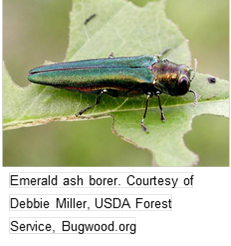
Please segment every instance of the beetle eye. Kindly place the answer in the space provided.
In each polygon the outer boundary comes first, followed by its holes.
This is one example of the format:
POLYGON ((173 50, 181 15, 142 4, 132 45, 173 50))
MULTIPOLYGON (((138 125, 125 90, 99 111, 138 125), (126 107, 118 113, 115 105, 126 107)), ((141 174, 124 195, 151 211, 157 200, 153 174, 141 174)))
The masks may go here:
POLYGON ((183 76, 183 77, 180 78, 178 82, 178 95, 183 95, 187 93, 189 89, 189 85, 190 86, 188 78, 187 78, 183 76))

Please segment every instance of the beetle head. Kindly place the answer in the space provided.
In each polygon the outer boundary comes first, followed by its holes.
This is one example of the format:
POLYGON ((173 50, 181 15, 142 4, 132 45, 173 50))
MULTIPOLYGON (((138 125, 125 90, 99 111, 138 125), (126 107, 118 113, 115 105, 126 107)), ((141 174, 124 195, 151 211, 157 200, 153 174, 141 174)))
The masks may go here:
POLYGON ((152 71, 155 76, 154 87, 164 93, 169 94, 172 96, 178 96, 183 95, 190 91, 190 89, 189 91, 191 81, 195 78, 196 68, 197 64, 195 59, 195 68, 193 76, 191 78, 191 72, 194 70, 185 65, 179 65, 174 63, 167 60, 160 60, 158 61, 152 65, 152 71))

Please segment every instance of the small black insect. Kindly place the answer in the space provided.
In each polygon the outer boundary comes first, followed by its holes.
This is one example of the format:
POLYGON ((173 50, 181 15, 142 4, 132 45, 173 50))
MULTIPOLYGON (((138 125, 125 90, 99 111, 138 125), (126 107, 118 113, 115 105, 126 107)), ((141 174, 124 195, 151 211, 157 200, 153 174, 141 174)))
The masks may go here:
POLYGON ((208 77, 208 81, 211 85, 212 84, 216 83, 216 78, 214 77, 208 77))
POLYGON ((93 18, 97 15, 95 13, 93 14, 87 18, 84 22, 85 25, 93 18))

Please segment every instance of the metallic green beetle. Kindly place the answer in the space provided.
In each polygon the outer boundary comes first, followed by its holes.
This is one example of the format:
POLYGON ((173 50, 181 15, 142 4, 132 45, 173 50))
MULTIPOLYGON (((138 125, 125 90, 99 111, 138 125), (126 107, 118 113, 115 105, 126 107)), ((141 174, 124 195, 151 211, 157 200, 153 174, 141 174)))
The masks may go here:
POLYGON ((29 71, 28 80, 34 83, 51 86, 58 88, 87 93, 92 93, 99 94, 94 104, 80 111, 76 116, 80 116, 87 110, 100 103, 100 100, 103 94, 108 94, 114 97, 125 97, 136 96, 144 94, 146 95, 146 105, 141 124, 144 131, 148 133, 148 129, 145 127, 144 122, 146 115, 150 98, 154 95, 158 97, 159 106, 161 114, 161 120, 164 121, 165 119, 160 100, 160 94, 163 93, 173 96, 179 96, 190 92, 194 94, 194 105, 197 101, 197 96, 195 92, 189 89, 191 81, 195 78, 196 60, 195 61, 195 68, 193 76, 191 78, 191 73, 192 69, 185 65, 178 65, 166 59, 161 59, 161 56, 167 52, 167 48, 161 55, 151 56, 124 57, 114 58, 112 53, 109 58, 101 59, 97 59, 60 63, 38 67, 29 71))

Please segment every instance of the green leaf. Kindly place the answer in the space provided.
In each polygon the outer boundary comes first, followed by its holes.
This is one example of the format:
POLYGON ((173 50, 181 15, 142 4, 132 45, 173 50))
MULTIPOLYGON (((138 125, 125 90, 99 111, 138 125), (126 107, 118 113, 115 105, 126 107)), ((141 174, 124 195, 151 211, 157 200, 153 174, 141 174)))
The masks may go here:
MULTIPOLYGON (((165 1, 153 1, 143 7, 139 7, 123 0, 111 0, 93 1, 73 0, 73 7, 71 16, 69 44, 65 61, 107 57, 112 52, 117 56, 155 55, 171 46, 171 50, 167 55, 168 59, 175 62, 190 65, 191 57, 187 42, 179 30, 165 15, 165 1), (97 15, 84 26, 84 20, 93 14, 97 15)), ((199 93, 199 101, 196 107, 193 106, 193 96, 189 92, 186 96, 178 97, 171 97, 167 95, 160 95, 166 118, 166 123, 161 123, 160 114, 156 98, 152 98, 145 123, 149 130, 149 135, 142 131, 140 124, 145 104, 145 97, 129 98, 112 98, 106 95, 103 98, 101 104, 86 113, 81 119, 88 119, 113 116, 114 120, 113 131, 126 140, 140 147, 151 151, 154 155, 154 164, 161 166, 188 166, 197 163, 198 157, 187 149, 183 140, 183 136, 191 127, 192 120, 195 116, 203 114, 214 114, 228 117, 228 108, 229 86, 228 82, 217 78, 215 84, 210 84, 207 79, 210 75, 197 74, 192 84, 192 89, 199 93)), ((3 123, 4 129, 12 129, 27 126, 33 126, 53 121, 80 120, 74 116, 78 111, 95 102, 95 95, 88 95, 31 84, 25 88, 19 87, 13 83, 4 66, 3 68, 3 123)))

